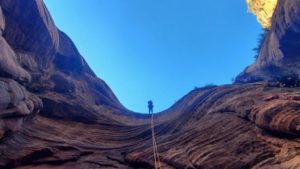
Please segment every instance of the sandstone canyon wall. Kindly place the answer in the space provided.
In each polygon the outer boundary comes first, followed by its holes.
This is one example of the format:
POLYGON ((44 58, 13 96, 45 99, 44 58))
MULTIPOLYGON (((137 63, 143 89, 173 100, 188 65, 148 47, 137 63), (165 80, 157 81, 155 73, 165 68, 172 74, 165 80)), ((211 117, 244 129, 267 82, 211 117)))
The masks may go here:
MULTIPOLYGON (((104 81, 96 77, 67 35, 57 29, 42 0, 0 0, 0 109, 0 168, 37 169, 78 169, 104 168, 108 169, 153 168, 154 164, 149 116, 131 112, 122 106, 104 81)), ((272 27, 268 34, 256 63, 250 66, 238 76, 236 84, 196 89, 190 92, 169 109, 155 116, 155 128, 160 159, 164 169, 274 169, 291 169, 300 168, 300 88, 287 86, 282 87, 276 79, 290 74, 299 75, 298 61, 300 34, 300 0, 279 0, 272 22, 272 27)))
POLYGON ((300 18, 299 11, 300 1, 296 0, 279 0, 277 7, 274 14, 272 18, 272 26, 268 32, 261 47, 258 58, 255 64, 248 67, 237 77, 237 81, 242 83, 246 82, 252 82, 264 80, 272 81, 277 79, 283 76, 294 76, 299 77, 299 58, 300 50, 299 46, 300 38, 300 18))

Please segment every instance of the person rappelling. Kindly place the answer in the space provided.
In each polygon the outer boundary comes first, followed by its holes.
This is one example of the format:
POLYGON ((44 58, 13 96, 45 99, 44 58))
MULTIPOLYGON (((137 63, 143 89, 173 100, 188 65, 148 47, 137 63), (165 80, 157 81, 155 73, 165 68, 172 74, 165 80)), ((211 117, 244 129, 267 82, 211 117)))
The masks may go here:
POLYGON ((153 106, 154 108, 152 100, 149 100, 148 103, 149 114, 153 113, 153 106))
POLYGON ((151 115, 151 127, 152 137, 153 151, 154 161, 154 165, 155 169, 162 169, 159 155, 157 144, 155 136, 155 126, 154 119, 153 108, 154 106, 152 100, 149 100, 148 103, 149 115, 151 115))

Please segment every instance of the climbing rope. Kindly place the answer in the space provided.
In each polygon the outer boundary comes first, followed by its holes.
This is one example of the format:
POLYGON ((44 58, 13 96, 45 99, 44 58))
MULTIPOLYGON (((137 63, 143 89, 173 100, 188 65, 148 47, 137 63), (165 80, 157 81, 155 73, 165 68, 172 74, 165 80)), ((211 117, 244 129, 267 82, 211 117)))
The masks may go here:
POLYGON ((155 169, 162 169, 159 156, 157 145, 155 136, 154 121, 154 116, 152 112, 151 122, 152 136, 153 151, 154 157, 154 161, 155 169))

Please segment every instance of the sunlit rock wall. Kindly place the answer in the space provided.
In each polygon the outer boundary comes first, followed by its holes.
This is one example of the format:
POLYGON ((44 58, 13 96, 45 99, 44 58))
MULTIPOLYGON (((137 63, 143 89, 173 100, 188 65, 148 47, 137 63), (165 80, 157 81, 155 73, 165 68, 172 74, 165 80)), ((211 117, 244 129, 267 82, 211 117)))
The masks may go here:
POLYGON ((258 20, 264 28, 268 28, 267 29, 271 27, 271 20, 275 9, 277 4, 278 0, 246 0, 247 2, 249 11, 255 14, 258 20))

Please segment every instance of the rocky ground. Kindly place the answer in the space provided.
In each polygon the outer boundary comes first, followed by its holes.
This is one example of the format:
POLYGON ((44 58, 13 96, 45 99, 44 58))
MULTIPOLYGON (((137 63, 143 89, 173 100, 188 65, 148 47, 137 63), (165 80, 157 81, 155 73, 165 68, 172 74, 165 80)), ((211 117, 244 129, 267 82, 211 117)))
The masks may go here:
MULTIPOLYGON (((124 108, 119 102, 105 82, 96 77, 67 35, 57 29, 42 0, 0 0, 0 101, 0 168, 37 169, 59 168, 63 169, 120 168, 153 168, 154 164, 149 116, 135 113, 124 108)), ((272 27, 264 41, 257 62, 247 68, 237 77, 235 85, 210 86, 193 90, 167 110, 154 117, 159 155, 164 169, 275 169, 300 169, 300 87, 298 63, 300 35, 300 0, 279 0, 272 22, 272 27)))

